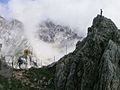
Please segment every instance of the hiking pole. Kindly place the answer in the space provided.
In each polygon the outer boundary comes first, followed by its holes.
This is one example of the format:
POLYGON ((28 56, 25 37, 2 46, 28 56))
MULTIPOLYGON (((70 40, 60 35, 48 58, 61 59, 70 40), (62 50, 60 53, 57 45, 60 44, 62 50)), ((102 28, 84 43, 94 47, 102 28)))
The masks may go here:
POLYGON ((55 55, 54 57, 54 63, 55 61, 55 55))
POLYGON ((13 62, 14 56, 10 56, 12 57, 12 68, 15 68, 13 66, 13 62))

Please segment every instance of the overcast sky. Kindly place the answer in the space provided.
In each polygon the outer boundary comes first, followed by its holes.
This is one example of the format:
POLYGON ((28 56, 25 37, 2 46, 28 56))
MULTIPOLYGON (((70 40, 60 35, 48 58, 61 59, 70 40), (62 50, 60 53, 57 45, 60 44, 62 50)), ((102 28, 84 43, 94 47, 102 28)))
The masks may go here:
POLYGON ((73 28, 76 28, 78 33, 82 36, 86 36, 87 32, 87 28, 91 25, 93 19, 96 15, 100 13, 100 9, 103 9, 103 15, 107 17, 112 19, 119 28, 120 26, 120 4, 119 6, 120 2, 119 0, 0 0, 0 15, 8 19, 10 18, 14 18, 19 20, 24 23, 25 27, 25 32, 26 36, 30 39, 31 43, 34 47, 36 51, 37 53, 38 51, 38 55, 42 53, 44 57, 44 53, 40 51, 45 51, 46 47, 48 51, 47 53, 45 52, 47 56, 52 57, 58 52, 56 51, 44 43, 42 42, 38 43, 36 39, 34 37, 33 32, 35 32, 37 24, 47 19, 49 19, 55 22, 56 23, 63 25, 67 25, 73 28))
POLYGON ((120 26, 120 14, 119 10, 120 10, 119 0, 0 0, 1 4, 0 5, 0 11, 1 15, 8 18, 9 17, 15 18, 21 21, 26 22, 27 22, 27 20, 31 19, 31 21, 33 20, 36 22, 44 20, 49 18, 50 19, 56 22, 56 23, 60 23, 66 25, 70 25, 70 26, 75 28, 79 28, 79 33, 83 34, 81 35, 86 35, 87 27, 91 25, 92 19, 99 13, 101 8, 104 10, 103 14, 109 18, 110 18, 116 23, 119 28, 120 26))

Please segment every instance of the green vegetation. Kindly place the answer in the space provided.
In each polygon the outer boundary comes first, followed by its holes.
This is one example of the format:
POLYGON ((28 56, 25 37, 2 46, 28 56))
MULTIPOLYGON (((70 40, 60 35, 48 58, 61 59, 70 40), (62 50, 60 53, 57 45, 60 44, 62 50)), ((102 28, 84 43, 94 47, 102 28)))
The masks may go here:
POLYGON ((0 90, 54 90, 54 82, 53 77, 54 79, 54 74, 50 72, 47 68, 43 68, 35 69, 37 68, 32 68, 28 70, 14 70, 13 73, 13 77, 12 77, 8 79, 1 76, 0 79, 0 90))

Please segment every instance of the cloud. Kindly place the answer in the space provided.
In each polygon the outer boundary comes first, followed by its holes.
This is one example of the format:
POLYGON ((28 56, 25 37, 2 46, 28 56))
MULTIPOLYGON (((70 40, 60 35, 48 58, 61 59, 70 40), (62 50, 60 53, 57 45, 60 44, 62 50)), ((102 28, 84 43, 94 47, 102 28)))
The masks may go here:
MULTIPOLYGON (((77 32, 82 36, 86 36, 87 32, 87 27, 91 25, 92 20, 96 14, 98 14, 100 9, 102 8, 104 12, 102 13, 106 16, 112 19, 116 23, 118 27, 120 27, 119 22, 120 24, 119 17, 120 19, 120 14, 119 12, 120 8, 119 3, 120 1, 118 0, 114 1, 116 0, 10 0, 7 6, 9 8, 9 12, 10 11, 8 15, 12 16, 12 17, 17 19, 23 22, 25 26, 25 33, 31 42, 31 43, 38 55, 42 54, 44 58, 45 57, 53 57, 57 52, 57 56, 61 54, 56 51, 58 50, 52 49, 50 45, 43 42, 37 42, 39 41, 35 38, 33 33, 35 33, 36 29, 36 25, 44 20, 48 19, 52 20, 58 24, 65 25, 67 25, 73 28, 77 28, 77 32), (49 51, 46 51, 47 50, 49 51)), ((0 6, 0 12, 2 12, 6 13, 7 9, 6 10, 6 6, 2 5, 5 7, 0 6)))
POLYGON ((99 9, 101 9, 101 7, 104 11, 104 15, 109 17, 113 19, 117 24, 118 26, 119 21, 117 20, 120 20, 115 17, 118 17, 119 19, 120 13, 118 12, 120 8, 119 4, 119 0, 114 1, 114 0, 79 0, 10 0, 9 5, 10 10, 11 8, 12 14, 13 16, 18 19, 23 21, 28 19, 28 20, 30 19, 35 21, 37 18, 37 21, 41 21, 46 19, 49 18, 55 21, 57 22, 55 23, 60 23, 66 25, 70 25, 68 26, 79 28, 78 31, 81 35, 85 36, 87 32, 87 30, 86 30, 89 25, 91 25, 92 20, 95 15, 99 13, 99 9))

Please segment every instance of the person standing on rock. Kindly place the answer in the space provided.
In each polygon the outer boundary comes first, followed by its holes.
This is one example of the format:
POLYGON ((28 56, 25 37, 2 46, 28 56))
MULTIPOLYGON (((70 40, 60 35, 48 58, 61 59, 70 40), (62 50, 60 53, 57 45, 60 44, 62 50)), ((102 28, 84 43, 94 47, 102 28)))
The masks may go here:
POLYGON ((101 10, 100 8, 100 14, 102 17, 103 12, 102 8, 101 10))
POLYGON ((24 53, 23 55, 19 57, 18 61, 19 67, 21 70, 21 65, 24 64, 25 64, 25 68, 27 68, 28 64, 27 62, 28 60, 29 55, 29 51, 30 50, 26 49, 25 48, 24 53))

